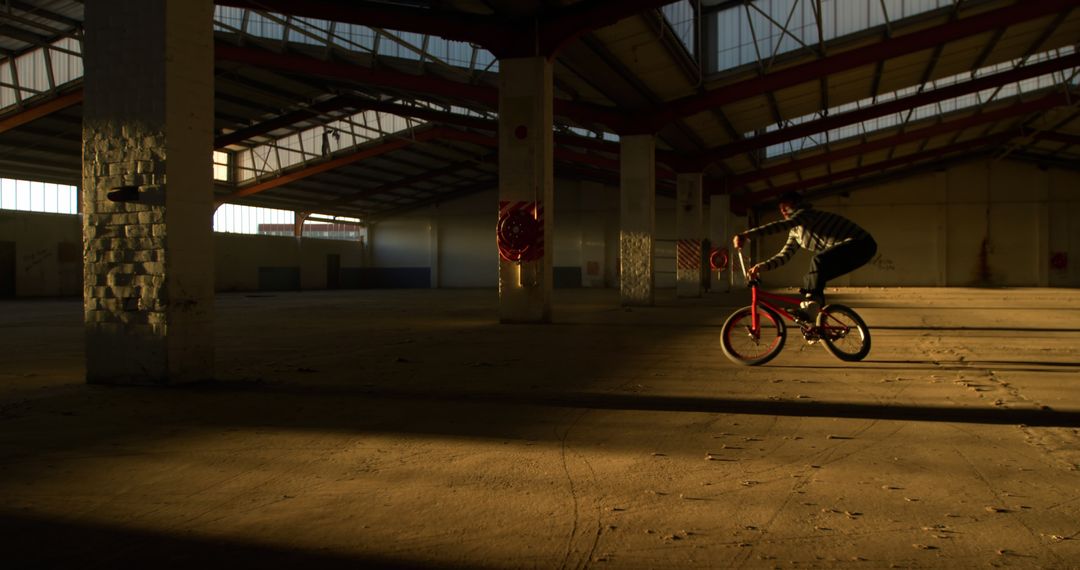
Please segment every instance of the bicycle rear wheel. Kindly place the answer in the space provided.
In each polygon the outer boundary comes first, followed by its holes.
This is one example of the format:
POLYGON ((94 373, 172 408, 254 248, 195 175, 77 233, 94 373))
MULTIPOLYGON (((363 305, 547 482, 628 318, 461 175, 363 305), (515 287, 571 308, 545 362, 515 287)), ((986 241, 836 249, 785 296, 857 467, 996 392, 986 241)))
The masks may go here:
POLYGON ((817 317, 816 322, 818 333, 826 349, 837 358, 850 362, 863 360, 869 353, 871 346, 871 339, 869 329, 865 323, 855 311, 843 305, 832 304, 822 308, 817 317))
POLYGON ((722 328, 722 347, 726 356, 737 364, 750 366, 764 364, 779 354, 783 347, 786 339, 786 327, 781 317, 771 310, 763 307, 758 307, 759 321, 759 330, 755 333, 752 329, 752 307, 748 306, 738 310, 728 317, 722 328))

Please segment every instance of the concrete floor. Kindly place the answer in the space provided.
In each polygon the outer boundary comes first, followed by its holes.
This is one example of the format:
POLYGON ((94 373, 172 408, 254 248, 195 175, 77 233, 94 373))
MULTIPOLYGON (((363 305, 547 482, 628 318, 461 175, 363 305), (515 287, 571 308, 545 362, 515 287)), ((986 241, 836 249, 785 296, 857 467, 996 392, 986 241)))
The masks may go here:
POLYGON ((1080 567, 1080 290, 849 289, 831 296, 858 309, 872 328, 874 345, 868 361, 848 365, 793 337, 783 355, 765 367, 745 368, 728 363, 719 347, 719 327, 746 292, 689 300, 662 299, 655 308, 621 309, 614 291, 557 291, 552 325, 496 325, 495 291, 359 291, 217 297, 218 383, 171 388, 89 386, 84 383, 79 301, 9 301, 0 303, 0 545, 4 568, 224 567, 581 568, 858 568, 1080 567))

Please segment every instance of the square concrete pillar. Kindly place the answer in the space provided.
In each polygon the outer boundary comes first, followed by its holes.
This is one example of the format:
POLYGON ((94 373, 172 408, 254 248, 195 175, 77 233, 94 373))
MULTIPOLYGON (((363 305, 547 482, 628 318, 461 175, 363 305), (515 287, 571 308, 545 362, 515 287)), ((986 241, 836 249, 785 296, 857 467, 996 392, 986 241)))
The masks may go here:
POLYGON ((621 210, 620 255, 620 288, 622 305, 650 306, 654 304, 655 290, 654 242, 655 238, 655 139, 653 135, 630 135, 621 137, 620 160, 621 210))
POLYGON ((213 75, 212 0, 96 0, 86 4, 84 45, 83 178, 84 290, 88 383, 162 384, 213 378, 212 312, 214 285, 212 242, 213 187, 211 154, 214 104, 213 75))
POLYGON ((702 239, 702 173, 679 173, 677 177, 676 216, 677 253, 676 292, 678 297, 689 298, 701 297, 702 287, 702 257, 701 253, 702 239))
POLYGON ((710 199, 710 238, 713 248, 720 250, 725 249, 729 252, 728 259, 728 268, 721 272, 710 268, 711 291, 724 293, 731 290, 731 268, 733 263, 737 263, 733 249, 731 239, 735 232, 731 230, 730 195, 712 195, 710 199))
POLYGON ((500 255, 499 266, 499 302, 501 322, 549 322, 551 317, 553 204, 553 84, 552 65, 546 57, 501 59, 499 68, 499 216, 496 229, 500 255))

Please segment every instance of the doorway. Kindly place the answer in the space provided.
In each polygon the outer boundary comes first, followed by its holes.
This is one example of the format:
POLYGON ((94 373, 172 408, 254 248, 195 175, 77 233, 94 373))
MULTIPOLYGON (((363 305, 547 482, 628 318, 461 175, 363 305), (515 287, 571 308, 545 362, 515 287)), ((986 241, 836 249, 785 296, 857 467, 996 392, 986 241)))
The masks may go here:
POLYGON ((16 263, 15 242, 5 242, 0 242, 0 298, 8 298, 15 297, 15 277, 16 263))

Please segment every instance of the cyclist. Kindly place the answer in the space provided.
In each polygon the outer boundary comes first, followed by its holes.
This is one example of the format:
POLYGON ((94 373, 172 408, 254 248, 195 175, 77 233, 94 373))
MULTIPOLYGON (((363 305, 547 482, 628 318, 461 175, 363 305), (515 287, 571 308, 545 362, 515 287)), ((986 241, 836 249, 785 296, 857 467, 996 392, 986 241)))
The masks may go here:
POLYGON ((824 305, 824 289, 828 281, 855 270, 869 262, 877 252, 877 244, 868 232, 846 218, 836 214, 813 209, 797 192, 787 192, 779 199, 779 209, 784 219, 760 226, 735 235, 733 241, 736 248, 741 248, 744 243, 754 236, 774 234, 789 229, 788 238, 782 249, 773 257, 751 267, 748 272, 750 278, 756 278, 760 272, 772 270, 784 265, 800 246, 814 254, 800 292, 805 296, 800 308, 806 310, 824 305))

